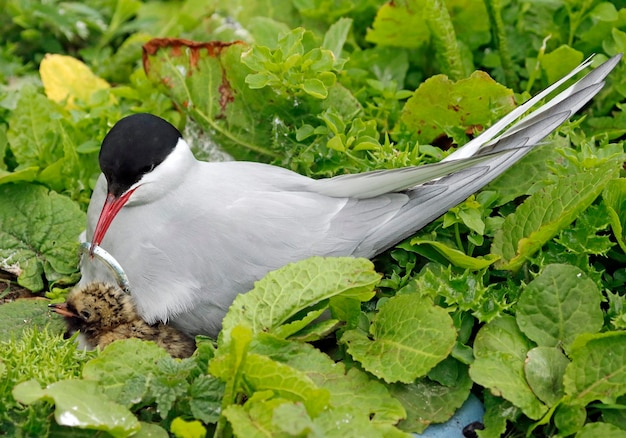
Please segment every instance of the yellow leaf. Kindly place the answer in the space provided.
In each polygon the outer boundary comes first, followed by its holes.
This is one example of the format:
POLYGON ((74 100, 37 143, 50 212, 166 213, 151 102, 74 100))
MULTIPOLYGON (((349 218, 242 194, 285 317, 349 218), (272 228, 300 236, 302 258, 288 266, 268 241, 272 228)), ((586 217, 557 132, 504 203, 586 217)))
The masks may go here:
POLYGON ((204 438, 206 435, 206 430, 200 421, 195 420, 191 421, 185 421, 180 417, 176 417, 173 421, 171 425, 171 432, 178 438, 204 438))
MULTIPOLYGON (((66 108, 71 109, 77 106, 73 103, 77 99, 88 102, 92 94, 100 90, 109 89, 110 85, 103 79, 93 74, 87 65, 75 58, 69 56, 54 54, 47 54, 42 61, 40 65, 40 74, 47 97, 52 100, 59 103, 66 101, 66 108)), ((111 97, 114 102, 114 96, 111 97)))

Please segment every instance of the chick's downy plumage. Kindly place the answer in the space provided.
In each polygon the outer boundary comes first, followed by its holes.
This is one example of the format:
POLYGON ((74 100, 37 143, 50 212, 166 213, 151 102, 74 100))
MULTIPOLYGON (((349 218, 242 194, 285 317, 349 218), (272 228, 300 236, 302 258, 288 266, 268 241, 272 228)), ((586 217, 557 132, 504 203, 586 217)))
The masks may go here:
POLYGON ((160 322, 156 324, 150 325, 139 316, 132 297, 121 290, 118 286, 99 282, 95 282, 73 289, 68 295, 65 303, 50 305, 51 309, 65 318, 68 328, 67 333, 71 335, 77 331, 81 332, 83 341, 90 347, 104 347, 117 339, 135 338, 152 341, 166 350, 173 356, 181 358, 190 356, 196 348, 194 340, 172 327, 160 322))

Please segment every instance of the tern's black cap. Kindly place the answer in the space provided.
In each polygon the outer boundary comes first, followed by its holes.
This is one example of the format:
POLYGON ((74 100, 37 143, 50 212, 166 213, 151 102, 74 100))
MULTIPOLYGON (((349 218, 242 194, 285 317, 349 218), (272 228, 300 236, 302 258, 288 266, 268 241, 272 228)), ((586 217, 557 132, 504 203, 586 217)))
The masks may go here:
POLYGON ((118 197, 126 191, 144 175, 160 164, 174 149, 178 141, 182 136, 176 128, 164 119, 147 113, 140 113, 124 117, 116 123, 104 138, 99 155, 99 165, 107 180, 109 192, 118 197))

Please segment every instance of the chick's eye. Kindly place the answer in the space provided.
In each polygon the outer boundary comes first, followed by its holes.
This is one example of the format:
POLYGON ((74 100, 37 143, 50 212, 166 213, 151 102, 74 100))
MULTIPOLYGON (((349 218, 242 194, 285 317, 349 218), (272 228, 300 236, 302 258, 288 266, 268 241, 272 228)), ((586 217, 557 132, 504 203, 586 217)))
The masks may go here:
POLYGON ((87 310, 82 310, 81 312, 80 310, 80 315, 85 319, 89 319, 91 315, 91 313, 87 310))

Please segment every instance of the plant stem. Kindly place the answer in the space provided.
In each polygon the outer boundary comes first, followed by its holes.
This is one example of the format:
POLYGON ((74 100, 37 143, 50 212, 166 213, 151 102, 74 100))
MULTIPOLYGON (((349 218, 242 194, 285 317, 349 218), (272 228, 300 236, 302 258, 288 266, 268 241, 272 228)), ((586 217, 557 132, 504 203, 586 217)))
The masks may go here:
POLYGON ((429 0, 425 2, 425 12, 426 20, 432 35, 437 57, 443 73, 453 80, 458 80, 468 76, 464 68, 461 54, 452 21, 446 6, 442 0, 429 0))
POLYGON ((505 30, 504 24, 502 18, 502 6, 500 0, 484 0, 487 11, 489 16, 489 20, 491 24, 492 34, 500 56, 500 60, 504 73, 506 85, 511 88, 516 89, 518 88, 518 79, 515 73, 515 68, 511 56, 505 30))

